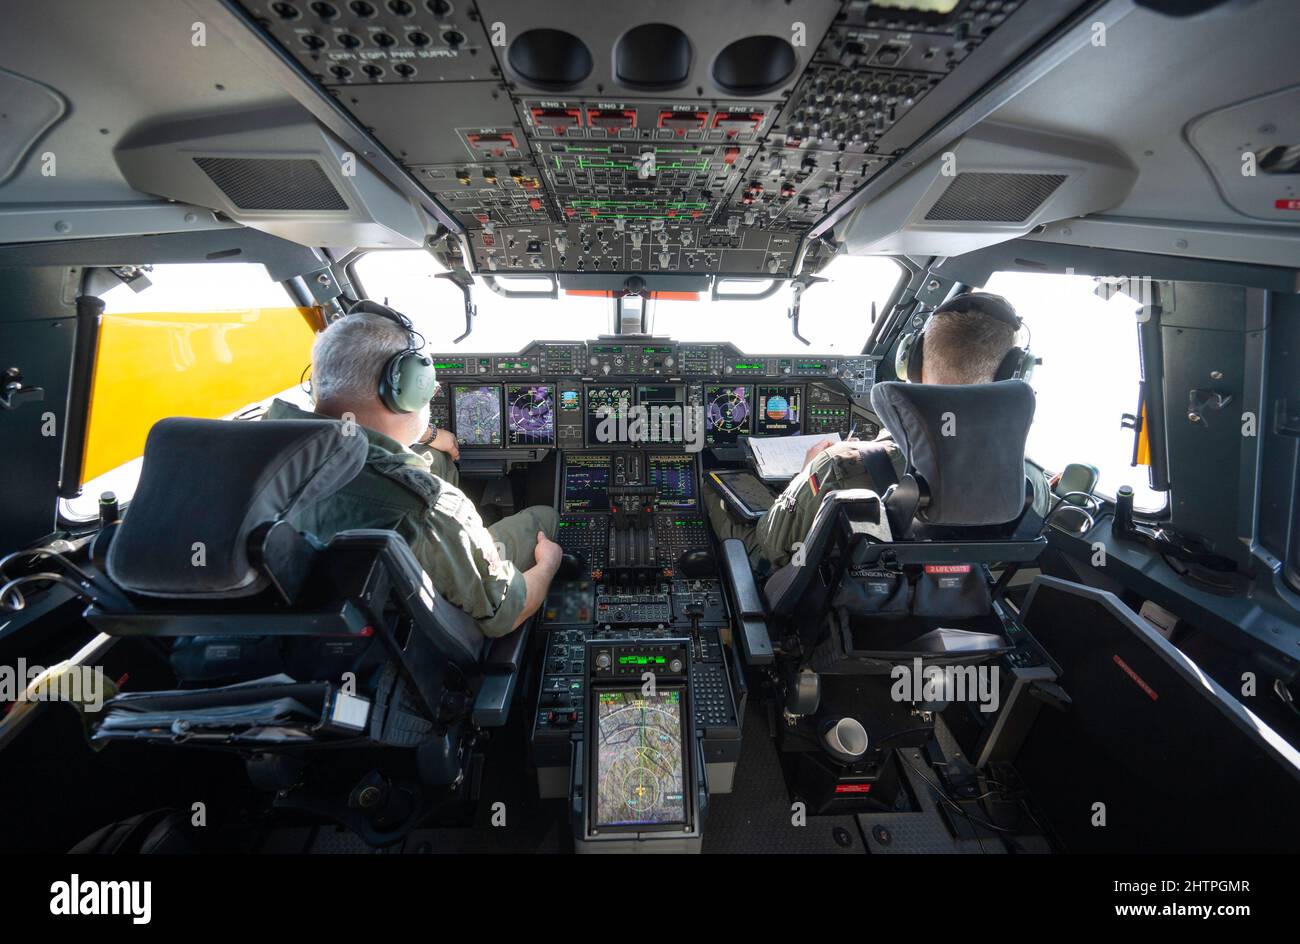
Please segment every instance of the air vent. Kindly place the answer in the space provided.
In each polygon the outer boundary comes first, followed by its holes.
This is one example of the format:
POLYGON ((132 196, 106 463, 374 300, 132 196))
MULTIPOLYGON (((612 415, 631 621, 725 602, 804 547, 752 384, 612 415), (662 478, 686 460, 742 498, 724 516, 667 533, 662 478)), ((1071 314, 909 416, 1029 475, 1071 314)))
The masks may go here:
POLYGON ((316 161, 307 159, 232 158, 214 157, 200 157, 193 160, 240 210, 313 211, 334 211, 347 210, 348 206, 316 161))
POLYGON ((1066 179, 1066 175, 1052 174, 979 173, 959 173, 924 218, 931 221, 1019 223, 1028 220, 1066 179))

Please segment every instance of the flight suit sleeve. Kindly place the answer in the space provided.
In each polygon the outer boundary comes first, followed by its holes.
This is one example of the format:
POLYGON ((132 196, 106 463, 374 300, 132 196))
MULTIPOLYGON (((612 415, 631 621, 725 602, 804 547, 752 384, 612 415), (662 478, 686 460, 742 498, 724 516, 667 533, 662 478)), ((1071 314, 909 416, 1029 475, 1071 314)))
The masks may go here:
POLYGON ((453 485, 459 485, 458 470, 450 455, 425 445, 417 444, 410 447, 410 451, 429 463, 429 470, 431 474, 453 485))
POLYGON ((820 502, 820 496, 831 461, 827 452, 822 452, 803 470, 795 476, 757 524, 755 537, 758 553, 775 568, 782 567, 788 562, 798 543, 804 540, 820 502))
POLYGON ((504 557, 467 496, 453 488, 444 488, 436 501, 425 513, 416 534, 408 540, 438 592, 477 621, 482 632, 489 637, 504 636, 512 630, 526 604, 526 585, 521 571, 504 557))

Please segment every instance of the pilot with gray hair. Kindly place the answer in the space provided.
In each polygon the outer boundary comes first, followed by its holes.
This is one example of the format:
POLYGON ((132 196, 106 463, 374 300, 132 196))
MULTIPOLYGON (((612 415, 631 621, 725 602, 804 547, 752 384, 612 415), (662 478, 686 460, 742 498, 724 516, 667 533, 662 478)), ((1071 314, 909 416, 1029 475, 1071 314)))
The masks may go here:
POLYGON ((338 492, 298 512, 291 523, 325 541, 343 530, 368 528, 394 530, 406 540, 439 594, 474 618, 486 637, 503 636, 522 624, 540 608, 561 561, 561 548, 554 541, 559 519, 553 507, 533 506, 485 527, 475 506, 458 486, 456 440, 448 430, 431 430, 429 400, 437 388, 432 360, 422 352, 424 341, 402 314, 375 302, 361 301, 317 337, 312 354, 312 391, 315 414, 278 399, 270 408, 267 420, 333 418, 355 425, 353 432, 368 439, 368 454, 361 472, 338 492))
MULTIPOLYGON (((890 483, 874 482, 864 452, 882 443, 896 482, 906 471, 906 460, 890 433, 884 429, 871 444, 852 439, 837 443, 827 440, 814 444, 805 455, 803 467, 772 505, 756 522, 742 522, 731 514, 717 493, 706 495, 705 506, 718 539, 739 538, 744 544, 752 566, 761 576, 785 565, 810 531, 816 513, 826 494, 836 489, 868 488, 883 494, 890 483)), ((1024 365, 1008 363, 1026 355, 1015 347, 1020 320, 1008 300, 992 293, 974 292, 955 296, 932 313, 920 334, 905 337, 899 359, 899 378, 918 383, 944 385, 989 383, 1022 373, 1024 365)), ((1033 489, 1033 509, 1046 516, 1051 504, 1050 486, 1043 471, 1026 460, 1025 469, 1033 489)))

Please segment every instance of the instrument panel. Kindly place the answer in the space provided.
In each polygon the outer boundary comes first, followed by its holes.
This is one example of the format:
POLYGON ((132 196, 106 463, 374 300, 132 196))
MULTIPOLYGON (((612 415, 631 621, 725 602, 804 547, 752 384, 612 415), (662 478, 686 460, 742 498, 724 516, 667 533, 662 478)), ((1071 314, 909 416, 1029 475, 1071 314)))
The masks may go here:
POLYGON ((635 339, 611 337, 588 342, 534 342, 517 354, 434 354, 440 389, 431 402, 433 425, 453 431, 461 449, 599 448, 612 447, 735 447, 742 437, 848 433, 853 424, 853 404, 865 407, 875 378, 876 357, 763 356, 745 355, 729 344, 686 344, 664 339, 635 339))

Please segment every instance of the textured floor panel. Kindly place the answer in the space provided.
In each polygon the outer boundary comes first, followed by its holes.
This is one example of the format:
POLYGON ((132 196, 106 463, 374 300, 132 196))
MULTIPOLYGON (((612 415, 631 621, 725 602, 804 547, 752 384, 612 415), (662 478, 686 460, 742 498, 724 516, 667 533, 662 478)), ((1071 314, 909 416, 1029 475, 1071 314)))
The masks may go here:
POLYGON ((704 852, 724 854, 768 854, 813 853, 861 854, 866 851, 853 816, 809 817, 805 826, 793 826, 791 804, 774 742, 768 735, 767 723, 759 698, 751 698, 746 712, 741 755, 736 772, 733 793, 711 797, 709 816, 705 825, 704 852))

